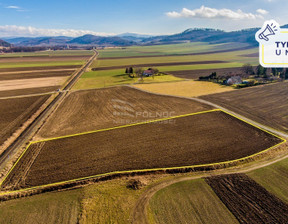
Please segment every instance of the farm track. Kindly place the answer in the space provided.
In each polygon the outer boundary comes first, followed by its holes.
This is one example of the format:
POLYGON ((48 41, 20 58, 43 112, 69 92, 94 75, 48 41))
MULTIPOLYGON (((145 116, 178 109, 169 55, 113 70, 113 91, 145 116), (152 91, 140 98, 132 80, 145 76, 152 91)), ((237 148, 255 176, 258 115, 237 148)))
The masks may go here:
MULTIPOLYGON (((144 92, 162 96, 171 96, 180 98, 185 99, 193 100, 203 104, 212 106, 213 108, 217 108, 227 112, 251 124, 268 131, 277 135, 285 138, 288 139, 288 134, 280 130, 280 131, 270 126, 264 125, 261 123, 260 123, 248 118, 248 116, 244 116, 239 113, 235 112, 232 110, 228 109, 228 108, 212 102, 207 99, 209 97, 214 95, 227 94, 235 92, 236 94, 240 92, 236 91, 234 91, 223 93, 207 95, 208 96, 201 96, 200 98, 190 97, 177 96, 166 94, 159 94, 144 90, 131 86, 130 88, 134 88, 144 92)), ((260 88, 264 86, 259 86, 257 87, 249 87, 252 88, 260 88)), ((275 84, 269 84, 272 85, 277 85, 275 84)))
POLYGON ((252 164, 242 167, 233 167, 226 169, 215 171, 210 172, 208 171, 191 176, 178 177, 167 180, 162 181, 153 185, 149 188, 141 195, 137 201, 131 214, 132 222, 134 224, 148 224, 147 214, 147 210, 150 200, 156 192, 169 186, 176 183, 184 181, 193 180, 201 178, 205 178, 210 177, 213 175, 225 175, 239 173, 244 173, 252 171, 261 168, 266 167, 273 164, 288 158, 287 152, 286 155, 266 161, 266 160, 252 164))
POLYGON ((101 67, 92 68, 93 71, 108 70, 119 69, 129 67, 148 67, 165 66, 171 66, 188 65, 192 65, 209 64, 213 64, 226 63, 227 61, 218 60, 214 60, 212 61, 205 61, 181 62, 160 63, 140 64, 134 64, 117 66, 101 67))
MULTIPOLYGON (((97 57, 98 56, 98 52, 94 52, 96 53, 89 59, 87 63, 80 68, 74 75, 64 86, 61 92, 59 92, 57 96, 52 100, 46 108, 42 111, 40 113, 25 129, 13 142, 14 143, 10 144, 0 156, 0 170, 4 167, 9 157, 16 153, 17 150, 25 144, 29 140, 30 136, 34 134, 37 128, 39 128, 39 124, 48 116, 54 107, 56 105, 66 96, 67 90, 71 89, 78 79, 97 57)), ((47 67, 44 68, 47 69, 47 67)), ((64 67, 66 66, 61 66, 64 67)), ((30 67, 29 70, 31 69, 30 67)))
POLYGON ((287 94, 288 82, 283 82, 279 83, 269 84, 259 86, 246 88, 235 91, 204 96, 197 99, 200 102, 204 103, 208 103, 211 105, 218 105, 217 108, 224 108, 224 107, 233 112, 242 115, 241 117, 245 117, 251 121, 249 122, 257 122, 262 124, 258 126, 265 128, 272 127, 275 129, 280 130, 280 132, 269 128, 271 132, 287 137, 288 137, 288 98, 287 94))
MULTIPOLYGON (((242 173, 251 171, 268 166, 288 158, 287 153, 286 155, 267 161, 266 160, 249 165, 245 167, 228 168, 228 169, 210 172, 209 171, 195 176, 186 177, 174 178, 170 180, 163 181, 159 183, 154 185, 141 195, 134 207, 134 209, 131 215, 132 219, 132 223, 139 224, 148 224, 147 213, 147 209, 150 200, 156 192, 172 184, 177 183, 182 181, 191 180, 208 177, 212 175, 219 174, 227 174, 242 173)), ((217 104, 203 99, 198 98, 180 97, 178 98, 190 99, 218 108, 227 112, 242 119, 247 122, 278 135, 283 137, 287 139, 288 138, 288 134, 282 132, 261 124, 239 114, 225 108, 217 104)), ((141 90, 142 91, 150 93, 149 91, 141 90)), ((170 96, 169 94, 165 96, 170 96)))
POLYGON ((209 177, 205 179, 206 181, 214 191, 216 194, 237 219, 241 223, 257 224, 260 223, 266 224, 271 223, 283 223, 283 224, 288 222, 288 205, 275 196, 270 193, 264 188, 244 174, 232 174, 230 175, 225 175, 209 177))

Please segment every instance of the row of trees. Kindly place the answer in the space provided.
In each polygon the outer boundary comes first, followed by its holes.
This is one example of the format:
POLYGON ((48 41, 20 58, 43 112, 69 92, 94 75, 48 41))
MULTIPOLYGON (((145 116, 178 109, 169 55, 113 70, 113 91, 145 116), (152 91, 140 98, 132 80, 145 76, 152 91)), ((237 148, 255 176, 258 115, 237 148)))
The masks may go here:
POLYGON ((272 73, 273 76, 279 77, 283 79, 288 79, 288 69, 284 68, 264 68, 263 66, 259 65, 256 67, 255 72, 252 65, 250 64, 244 64, 242 67, 242 71, 247 75, 256 75, 256 77, 259 77, 268 78, 268 76, 272 73))

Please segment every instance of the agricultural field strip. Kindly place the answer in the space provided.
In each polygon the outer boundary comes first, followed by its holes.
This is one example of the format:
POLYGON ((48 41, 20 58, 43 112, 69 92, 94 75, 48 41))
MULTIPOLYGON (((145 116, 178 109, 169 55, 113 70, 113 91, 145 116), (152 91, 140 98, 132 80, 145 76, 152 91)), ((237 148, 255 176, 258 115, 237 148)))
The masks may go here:
POLYGON ((56 89, 55 91, 42 93, 31 94, 25 95, 10 96, 4 97, 0 97, 0 100, 4 99, 8 99, 21 98, 29 97, 38 96, 46 95, 50 95, 54 93, 57 93, 56 89))
MULTIPOLYGON (((102 60, 101 59, 96 61, 91 65, 94 67, 104 67, 121 66, 135 64, 140 64, 161 63, 165 63, 186 62, 196 62, 200 63, 203 61, 213 61, 217 60, 226 61, 241 61, 245 58, 248 58, 244 56, 247 52, 248 51, 241 51, 239 52, 220 53, 216 55, 204 55, 198 56, 200 55, 177 56, 172 56, 163 58, 155 56, 156 57, 144 58, 129 58, 102 60)), ((251 58, 248 59, 251 60, 251 58)))
POLYGON ((30 142, 23 153, 21 155, 5 177, 0 184, 0 189, 6 179, 29 148, 32 144, 66 138, 94 133, 106 131, 139 125, 163 121, 177 118, 191 116, 199 114, 203 114, 217 111, 221 111, 242 121, 280 139, 283 141, 262 151, 248 156, 237 159, 227 161, 208 164, 202 164, 189 166, 175 167, 161 168, 145 169, 137 170, 119 171, 115 171, 107 173, 95 175, 64 181, 48 184, 33 187, 12 191, 0 192, 0 196, 2 195, 21 192, 29 190, 38 189, 51 186, 63 184, 75 181, 79 181, 98 177, 107 176, 114 174, 120 174, 138 172, 156 171, 165 170, 181 169, 190 168, 194 168, 210 166, 217 165, 222 165, 244 160, 254 157, 268 151, 273 148, 277 147, 282 144, 287 142, 287 140, 268 131, 264 129, 242 119, 232 114, 221 109, 211 109, 213 110, 204 111, 176 116, 165 118, 137 123, 120 126, 109 128, 86 132, 70 135, 53 138, 46 139, 38 141, 30 142))

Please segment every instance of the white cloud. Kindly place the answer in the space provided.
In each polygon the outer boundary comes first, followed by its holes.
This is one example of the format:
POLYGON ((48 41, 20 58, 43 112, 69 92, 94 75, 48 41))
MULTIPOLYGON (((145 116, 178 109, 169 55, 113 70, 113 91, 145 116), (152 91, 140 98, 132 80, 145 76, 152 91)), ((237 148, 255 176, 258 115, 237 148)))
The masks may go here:
POLYGON ((20 7, 18 6, 13 5, 9 6, 5 7, 5 8, 10 9, 20 9, 20 7))
POLYGON ((269 13, 269 12, 263 9, 257 9, 256 12, 260 14, 265 15, 269 13))
POLYGON ((87 34, 91 34, 101 36, 107 36, 114 35, 113 33, 93 32, 95 31, 85 30, 65 29, 45 29, 37 28, 29 26, 28 27, 12 25, 6 25, 4 26, 0 26, 0 37, 29 37, 50 36, 65 36, 76 37, 81 36, 87 34))
POLYGON ((167 16, 174 18, 178 18, 182 17, 187 18, 191 17, 200 18, 206 18, 210 19, 212 18, 233 19, 260 19, 258 18, 263 19, 263 14, 258 12, 258 14, 246 13, 242 11, 239 9, 235 11, 228 9, 225 8, 221 9, 210 8, 208 7, 202 6, 198 9, 190 10, 186 8, 183 8, 181 12, 177 12, 175 11, 166 13, 167 16))

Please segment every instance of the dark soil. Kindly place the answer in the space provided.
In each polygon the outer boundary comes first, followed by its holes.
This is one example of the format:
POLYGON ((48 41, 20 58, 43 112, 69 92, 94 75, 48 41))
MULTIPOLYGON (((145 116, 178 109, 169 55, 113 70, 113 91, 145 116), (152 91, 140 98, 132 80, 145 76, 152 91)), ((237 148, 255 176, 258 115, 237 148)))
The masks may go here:
POLYGON ((240 223, 259 224, 259 223, 268 224, 275 223, 280 224, 284 224, 288 223, 288 205, 275 196, 270 193, 264 188, 244 174, 235 174, 231 175, 226 175, 206 178, 206 182, 209 184, 220 199, 234 215, 240 223))
MULTIPOLYGON (((219 162, 237 159, 253 154, 266 149, 280 142, 281 140, 273 136, 235 118, 223 112, 217 111, 174 119, 168 122, 158 123, 152 123, 134 126, 72 137, 45 142, 41 147, 41 151, 29 170, 27 174, 20 183, 20 187, 29 187, 47 184, 116 171, 186 166, 219 162)), ((23 158, 14 169, 10 175, 19 172, 26 167, 20 164, 27 164, 23 158)), ((34 143, 28 151, 33 149, 34 147, 38 148, 40 143, 34 143)), ((14 178, 8 179, 5 184, 13 184, 14 178)))

